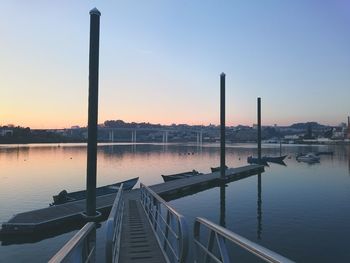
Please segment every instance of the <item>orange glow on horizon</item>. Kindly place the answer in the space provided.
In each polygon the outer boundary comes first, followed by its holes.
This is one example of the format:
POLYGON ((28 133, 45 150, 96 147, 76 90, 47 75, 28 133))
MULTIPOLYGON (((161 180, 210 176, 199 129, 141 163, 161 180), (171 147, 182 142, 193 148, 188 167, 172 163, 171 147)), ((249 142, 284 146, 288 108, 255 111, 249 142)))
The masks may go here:
MULTIPOLYGON (((28 127, 32 129, 59 129, 70 128, 73 126, 87 127, 87 121, 82 121, 81 119, 73 120, 69 120, 62 118, 53 119, 37 117, 30 120, 26 120, 25 118, 20 118, 2 119, 0 125, 1 126, 9 125, 10 124, 15 126, 28 127)), ((122 120, 128 123, 135 122, 137 123, 148 122, 153 124, 170 125, 174 124, 201 125, 207 126, 211 124, 214 125, 220 125, 219 120, 208 120, 204 121, 196 120, 184 120, 180 118, 174 118, 170 120, 165 118, 158 118, 156 117, 148 119, 147 117, 143 118, 121 118, 99 118, 99 124, 103 124, 106 120, 122 120)), ((267 126, 272 126, 276 124, 279 126, 288 126, 294 123, 303 122, 307 122, 310 120, 294 120, 284 119, 279 121, 275 121, 270 119, 263 119, 262 125, 267 126)), ((251 126, 257 122, 253 119, 237 119, 233 121, 229 121, 226 117, 226 126, 233 126, 242 125, 251 126)), ((331 124, 325 123, 320 123, 323 124, 329 125, 331 124)))

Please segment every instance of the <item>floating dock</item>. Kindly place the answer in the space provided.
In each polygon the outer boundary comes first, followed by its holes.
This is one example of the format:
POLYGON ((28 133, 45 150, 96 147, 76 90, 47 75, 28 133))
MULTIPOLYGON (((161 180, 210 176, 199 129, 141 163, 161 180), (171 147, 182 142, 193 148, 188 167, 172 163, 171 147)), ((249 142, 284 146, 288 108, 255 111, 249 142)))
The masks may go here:
MULTIPOLYGON (((84 219, 82 215, 86 208, 86 200, 71 202, 64 204, 17 214, 7 222, 2 224, 1 235, 6 235, 30 233, 34 233, 45 230, 49 231, 55 228, 65 225, 78 222, 82 222, 84 219)), ((223 180, 220 179, 220 172, 216 172, 212 173, 194 176, 189 178, 179 179, 150 186, 151 189, 166 200, 170 200, 198 192, 215 186, 221 183, 226 183, 242 179, 260 173, 264 172, 264 166, 260 165, 248 165, 242 167, 226 169, 226 178, 223 180)), ((96 207, 99 212, 104 213, 108 212, 112 205, 116 194, 111 194, 102 196, 96 198, 96 207)), ((125 198, 137 200, 140 198, 139 188, 124 194, 125 198)))

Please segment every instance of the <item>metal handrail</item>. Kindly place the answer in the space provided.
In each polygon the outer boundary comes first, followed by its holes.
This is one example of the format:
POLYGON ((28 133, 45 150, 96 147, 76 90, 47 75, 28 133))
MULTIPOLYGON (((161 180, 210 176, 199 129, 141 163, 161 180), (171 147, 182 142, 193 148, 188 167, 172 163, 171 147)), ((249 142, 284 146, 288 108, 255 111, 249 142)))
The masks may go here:
POLYGON ((141 194, 141 203, 152 227, 154 233, 167 262, 185 262, 188 250, 188 230, 185 218, 174 209, 170 205, 151 189, 142 183, 140 184, 141 194))
POLYGON ((115 199, 110 213, 106 223, 106 244, 105 248, 106 258, 106 262, 118 262, 119 258, 120 242, 122 223, 123 214, 124 206, 124 202, 122 192, 123 194, 123 185, 122 183, 118 191, 115 199))
POLYGON ((94 222, 90 222, 85 224, 83 228, 76 233, 62 248, 50 259, 49 263, 77 262, 95 262, 96 237, 95 224, 94 222))
POLYGON ((204 218, 197 217, 194 224, 194 243, 196 246, 195 258, 195 262, 209 262, 211 258, 216 262, 231 262, 227 249, 226 240, 230 241, 267 262, 276 263, 284 262, 285 263, 289 263, 294 262, 272 251, 236 234, 233 232, 210 221, 204 218), (209 238, 206 244, 201 243, 200 238, 200 230, 201 226, 206 227, 209 231, 209 238), (215 240, 216 240, 220 255, 216 256, 213 250, 215 240), (200 248, 203 254, 204 252, 204 257, 199 258, 200 253, 199 252, 200 248))

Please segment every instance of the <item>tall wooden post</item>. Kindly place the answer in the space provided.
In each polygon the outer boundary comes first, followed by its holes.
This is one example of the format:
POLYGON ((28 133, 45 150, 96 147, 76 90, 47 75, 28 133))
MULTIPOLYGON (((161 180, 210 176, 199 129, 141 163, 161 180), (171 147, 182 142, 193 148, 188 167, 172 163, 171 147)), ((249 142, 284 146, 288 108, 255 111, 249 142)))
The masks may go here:
POLYGON ((225 74, 221 72, 220 79, 220 154, 220 174, 221 179, 225 179, 225 166, 226 168, 225 161, 225 74))
POLYGON ((261 162, 261 99, 259 96, 257 99, 257 132, 258 155, 258 160, 260 164, 261 162))
POLYGON ((88 137, 87 160, 87 183, 86 214, 88 218, 92 218, 96 216, 96 185, 97 141, 98 106, 98 80, 99 58, 99 44, 100 22, 100 17, 101 13, 95 8, 90 11, 90 40, 89 63, 89 87, 88 110, 88 137))

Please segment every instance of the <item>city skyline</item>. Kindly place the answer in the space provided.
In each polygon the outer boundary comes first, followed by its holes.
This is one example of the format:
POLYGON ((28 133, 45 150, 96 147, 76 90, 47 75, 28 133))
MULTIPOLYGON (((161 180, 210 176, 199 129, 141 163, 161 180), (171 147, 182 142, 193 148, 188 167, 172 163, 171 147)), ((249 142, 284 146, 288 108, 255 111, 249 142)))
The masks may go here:
MULTIPOLYGON (((128 125, 134 124, 143 125, 149 125, 172 126, 179 126, 186 125, 191 127, 198 126, 209 127, 211 126, 220 127, 220 124, 211 123, 207 124, 203 124, 193 123, 194 124, 186 123, 166 123, 168 124, 160 123, 154 123, 147 121, 136 121, 138 122, 131 121, 129 122, 124 120, 118 119, 110 120, 100 121, 97 126, 105 126, 106 122, 113 121, 121 121, 128 125)), ((347 123, 345 120, 335 125, 331 125, 326 123, 321 123, 310 120, 311 121, 289 123, 284 125, 275 123, 273 124, 268 124, 262 123, 262 127, 289 127, 293 125, 297 125, 302 124, 306 125, 309 124, 315 124, 327 127, 347 127, 349 123, 349 119, 347 119, 347 123)), ((44 129, 51 130, 70 129, 83 128, 87 128, 87 124, 83 125, 75 125, 64 127, 57 128, 53 127, 49 127, 45 128, 41 127, 31 127, 13 123, 3 124, 0 123, 0 127, 8 127, 12 128, 16 127, 36 129, 41 130, 41 129, 46 130, 44 129)), ((248 124, 244 124, 240 123, 234 125, 226 124, 225 127, 239 127, 237 126, 254 127, 258 126, 256 122, 248 124)))
POLYGON ((142 2, 133 1, 112 3, 105 1, 89 1, 72 3, 68 1, 57 3, 41 1, 30 3, 23 1, 4 1, 1 20, 3 40, 1 44, 1 82, 0 125, 12 124, 34 128, 66 128, 74 125, 87 126, 89 10, 95 6, 101 11, 99 110, 99 124, 106 120, 121 119, 130 122, 146 121, 163 124, 182 123, 202 125, 219 124, 219 73, 226 72, 226 126, 251 125, 256 122, 256 97, 262 97, 262 120, 264 125, 288 125, 299 122, 316 121, 323 124, 334 125, 344 122, 349 114, 348 103, 350 77, 348 73, 350 69, 350 30, 347 25, 350 21, 350 3, 339 1, 282 2, 272 1, 235 2, 225 1, 218 3, 209 1, 175 2, 154 1, 142 2))

